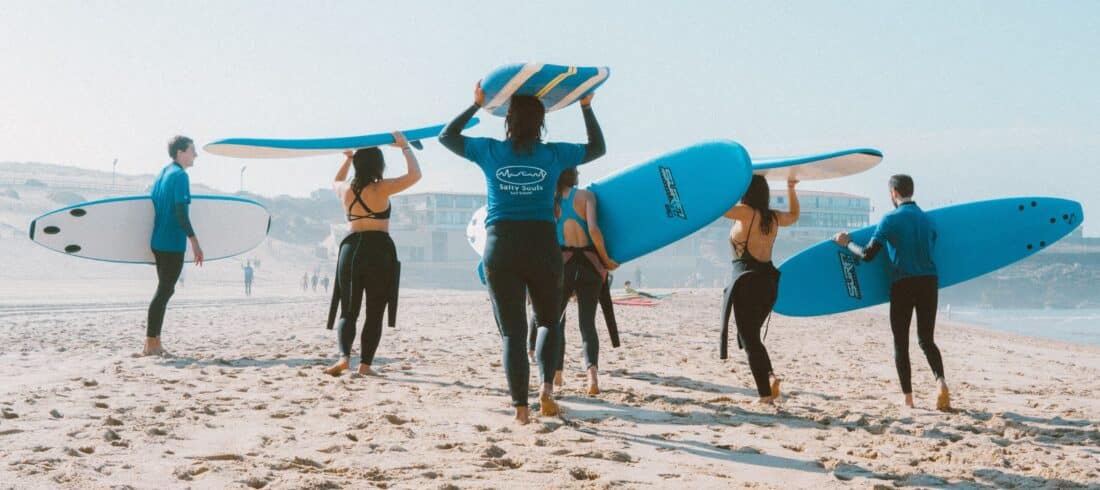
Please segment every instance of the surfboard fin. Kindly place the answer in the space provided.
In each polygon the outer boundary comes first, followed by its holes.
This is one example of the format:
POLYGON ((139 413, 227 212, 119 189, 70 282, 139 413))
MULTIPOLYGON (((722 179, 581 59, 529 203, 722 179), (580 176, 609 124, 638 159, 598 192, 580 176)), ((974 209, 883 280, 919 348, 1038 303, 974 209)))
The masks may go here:
POLYGON ((476 272, 480 281, 483 286, 487 286, 487 282, 484 270, 483 262, 479 262, 476 269, 476 272))
POLYGON ((418 150, 423 150, 423 145, 421 141, 419 140, 409 141, 410 146, 418 150))

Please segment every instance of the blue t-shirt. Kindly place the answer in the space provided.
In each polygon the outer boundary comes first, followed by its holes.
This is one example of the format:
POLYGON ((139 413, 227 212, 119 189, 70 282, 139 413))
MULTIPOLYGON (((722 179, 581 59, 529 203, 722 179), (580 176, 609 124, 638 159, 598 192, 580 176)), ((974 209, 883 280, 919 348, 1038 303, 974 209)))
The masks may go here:
POLYGON ((191 201, 189 177, 182 167, 174 161, 163 169, 154 183, 151 194, 155 212, 155 219, 151 242, 152 249, 164 252, 176 252, 181 253, 186 251, 187 241, 186 233, 177 220, 175 213, 176 206, 180 204, 189 205, 191 201))
POLYGON ((582 163, 586 152, 585 145, 568 143, 535 143, 532 153, 525 155, 515 155, 510 141, 501 141, 490 138, 465 138, 464 149, 466 158, 478 164, 485 175, 488 195, 486 227, 497 221, 538 221, 555 222, 554 211, 554 197, 558 175, 565 169, 576 167, 582 163))
POLYGON ((892 277, 894 281, 909 277, 937 275, 937 268, 931 256, 937 236, 933 224, 926 214, 914 203, 909 202, 901 205, 893 211, 885 215, 873 235, 872 240, 885 245, 891 262, 892 277))

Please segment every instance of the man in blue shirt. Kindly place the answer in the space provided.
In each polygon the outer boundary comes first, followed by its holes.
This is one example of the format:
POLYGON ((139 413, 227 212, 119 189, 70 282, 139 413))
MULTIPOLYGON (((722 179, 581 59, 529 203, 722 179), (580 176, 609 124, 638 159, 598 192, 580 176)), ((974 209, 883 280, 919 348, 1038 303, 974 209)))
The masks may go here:
POLYGON ((910 176, 899 174, 891 177, 889 185, 891 197, 896 209, 885 215, 876 230, 869 244, 863 247, 851 242, 849 233, 838 233, 833 240, 867 262, 872 260, 885 245, 891 265, 890 318, 895 350, 895 363, 907 407, 913 407, 910 366, 908 349, 910 325, 914 310, 916 311, 918 344, 923 351, 940 386, 936 407, 943 411, 950 410, 950 397, 945 378, 941 354, 933 339, 938 297, 938 274, 931 254, 937 238, 933 223, 912 199, 915 184, 910 176))
POLYGON ((151 196, 155 213, 154 226, 150 245, 155 258, 158 280, 157 290, 148 310, 147 333, 143 355, 166 355, 160 340, 161 329, 168 301, 174 292, 174 286, 182 271, 188 240, 191 245, 196 266, 202 266, 203 253, 189 220, 188 207, 191 201, 189 178, 185 169, 192 167, 197 156, 193 141, 185 136, 175 136, 169 141, 168 152, 174 161, 162 169, 153 186, 151 196))

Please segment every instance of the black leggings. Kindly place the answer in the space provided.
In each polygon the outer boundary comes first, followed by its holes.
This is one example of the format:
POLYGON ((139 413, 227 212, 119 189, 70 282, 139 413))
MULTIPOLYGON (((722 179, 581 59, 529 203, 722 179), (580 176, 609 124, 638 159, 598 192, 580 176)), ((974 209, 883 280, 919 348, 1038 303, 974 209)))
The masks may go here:
MULTIPOLYGON (((602 284, 602 280, 583 252, 575 252, 568 263, 564 267, 563 288, 560 318, 564 319, 564 313, 569 301, 569 297, 576 293, 578 306, 578 321, 580 329, 585 357, 585 369, 598 365, 599 347, 599 339, 595 324, 595 317, 602 284)), ((556 365, 556 370, 563 370, 565 347, 564 320, 558 330, 558 359, 556 365)))
POLYGON ((944 368, 940 352, 933 339, 938 301, 938 276, 920 276, 902 279, 894 282, 891 287, 890 318, 894 344, 896 367, 903 393, 912 394, 910 361, 908 348, 910 327, 914 310, 916 311, 918 344, 923 351, 937 380, 945 377, 944 368))
POLYGON ((148 309, 147 326, 147 337, 160 337, 164 318, 168 301, 174 293, 174 286, 181 274, 184 262, 184 252, 166 252, 153 250, 158 280, 157 289, 148 309))
POLYGON ((768 353, 760 337, 761 330, 777 299, 778 281, 778 274, 763 270, 745 272, 737 276, 729 287, 732 288, 732 308, 739 339, 748 357, 750 368, 760 397, 768 397, 772 395, 769 379, 773 369, 768 353))
POLYGON ((538 221, 504 221, 495 223, 488 227, 484 258, 484 269, 497 323, 503 342, 503 362, 513 406, 527 406, 530 367, 525 351, 527 323, 526 312, 526 297, 530 294, 538 330, 535 348, 543 381, 551 383, 557 363, 558 321, 562 291, 562 260, 553 223, 538 221))
POLYGON ((336 279, 341 295, 340 301, 343 307, 336 323, 341 353, 345 357, 350 357, 353 342, 356 335, 356 323, 362 306, 364 294, 366 298, 366 314, 361 335, 361 364, 371 365, 381 337, 385 307, 395 286, 394 281, 396 262, 396 251, 394 243, 388 233, 380 231, 357 232, 341 244, 337 266, 336 279))

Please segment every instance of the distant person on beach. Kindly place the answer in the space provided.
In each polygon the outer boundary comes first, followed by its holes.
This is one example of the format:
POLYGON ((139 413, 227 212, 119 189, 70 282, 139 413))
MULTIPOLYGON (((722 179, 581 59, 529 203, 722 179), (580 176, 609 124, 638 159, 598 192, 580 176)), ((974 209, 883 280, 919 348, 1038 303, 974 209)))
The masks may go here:
POLYGON ((328 293, 330 280, 328 275, 326 273, 326 275, 322 277, 321 282, 324 292, 326 295, 328 293))
POLYGON ((250 262, 246 261, 245 265, 242 267, 244 274, 244 278, 245 292, 246 296, 251 296, 252 284, 254 276, 254 270, 250 262))
POLYGON ((154 206, 155 218, 150 244, 155 260, 158 282, 157 288, 148 310, 147 333, 142 355, 168 355, 161 342, 161 332, 168 301, 175 291, 175 284, 181 277, 188 240, 193 252, 195 265, 201 267, 203 260, 203 251, 190 223, 188 208, 191 201, 190 184, 186 169, 192 167, 197 156, 192 139, 182 136, 175 136, 168 142, 168 152, 173 161, 163 168, 152 187, 151 198, 154 206))
POLYGON ((935 408, 942 411, 950 411, 950 397, 941 354, 934 341, 934 334, 938 297, 938 272, 931 255, 938 235, 930 219, 913 200, 914 183, 910 175, 898 174, 889 179, 889 191, 895 209, 883 217, 869 243, 862 247, 852 242, 848 233, 838 233, 833 240, 866 262, 873 260, 883 247, 887 248, 892 274, 892 283, 890 293, 890 319, 895 355, 895 362, 906 407, 914 407, 911 382, 911 369, 909 355, 909 334, 914 310, 916 314, 918 344, 923 351, 940 387, 935 408))
POLYGON ((312 289, 313 292, 316 292, 317 287, 319 280, 318 274, 315 272, 312 277, 311 281, 312 289))
MULTIPOLYGON (((556 207, 558 244, 561 248, 564 267, 562 299, 559 319, 563 317, 570 298, 575 295, 578 306, 578 321, 582 338, 588 382, 587 391, 589 395, 599 394, 598 372, 599 342, 595 321, 600 294, 609 272, 618 268, 618 264, 609 257, 597 219, 597 198, 593 192, 577 188, 579 173, 575 167, 562 171, 557 182, 556 207)), ((563 384, 564 353, 565 337, 563 324, 557 328, 559 348, 554 383, 557 387, 563 384)))
MULTIPOLYGON (((337 376, 349 368, 352 345, 356 334, 356 322, 362 306, 364 294, 366 298, 365 318, 361 335, 359 375, 374 375, 371 365, 381 337, 384 311, 388 304, 390 325, 394 323, 400 271, 395 244, 388 233, 392 207, 389 197, 409 188, 421 179, 421 171, 417 160, 404 135, 394 131, 394 146, 401 148, 407 167, 405 175, 389 179, 383 178, 385 163, 382 151, 375 147, 345 152, 346 159, 336 174, 333 185, 337 195, 342 201, 351 232, 340 244, 334 288, 334 306, 338 302, 341 314, 336 322, 341 357, 338 362, 325 370, 326 374, 337 376), (346 181, 349 170, 353 165, 355 173, 351 181, 346 181)), ((331 311, 329 328, 332 328, 333 315, 331 311)))
POLYGON ((733 257, 733 268, 731 282, 724 290, 720 352, 720 359, 728 359, 728 326, 731 308, 737 329, 738 343, 746 352, 761 404, 773 404, 780 396, 780 380, 775 374, 767 351, 761 339, 761 330, 778 297, 779 272, 772 263, 772 254, 779 227, 789 226, 799 221, 800 207, 796 191, 797 180, 788 181, 787 187, 790 206, 787 212, 770 209, 770 188, 764 176, 755 175, 740 202, 723 215, 733 221, 729 236, 733 257))
POLYGON ((301 287, 304 293, 308 291, 309 283, 309 275, 307 271, 305 274, 304 272, 301 282, 301 287))
POLYGON ((529 423, 528 401, 529 363, 525 353, 527 323, 524 298, 529 290, 538 325, 537 355, 541 371, 540 412, 547 416, 557 415, 560 409, 553 397, 553 379, 557 363, 558 317, 561 311, 563 262, 556 235, 554 210, 555 180, 562 171, 594 160, 605 153, 603 136, 591 106, 592 94, 585 96, 580 103, 588 135, 588 144, 542 143, 546 108, 536 96, 511 96, 505 121, 506 139, 465 137, 460 133, 467 123, 485 102, 480 83, 475 89, 474 104, 451 121, 440 135, 440 142, 454 153, 475 163, 481 168, 486 179, 488 198, 486 225, 487 240, 484 252, 484 271, 503 344, 504 368, 515 412, 515 419, 520 425, 529 423))
POLYGON ((655 299, 659 299, 660 297, 656 295, 641 291, 634 288, 631 281, 628 280, 624 282, 624 292, 628 294, 636 295, 648 298, 655 299))

